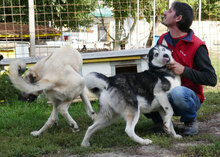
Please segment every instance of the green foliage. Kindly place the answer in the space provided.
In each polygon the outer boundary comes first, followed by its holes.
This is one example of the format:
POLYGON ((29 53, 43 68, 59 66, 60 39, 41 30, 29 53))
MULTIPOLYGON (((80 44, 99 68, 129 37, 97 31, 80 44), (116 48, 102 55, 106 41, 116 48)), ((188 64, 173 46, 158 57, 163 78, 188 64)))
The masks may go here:
POLYGON ((19 90, 15 89, 10 80, 8 75, 5 73, 2 75, 0 75, 0 100, 4 100, 6 102, 10 102, 14 100, 15 99, 17 99, 18 91, 19 90))
POLYGON ((22 23, 28 23, 28 15, 27 17, 28 9, 28 1, 24 0, 17 0, 11 1, 13 0, 0 0, 1 7, 0 10, 0 14, 3 15, 12 15, 12 14, 15 16, 0 16, 0 23, 3 22, 12 22, 14 20, 18 22, 22 21, 22 23), (15 7, 10 7, 13 6, 15 7))
MULTIPOLYGON (((201 3, 202 1, 201 5, 202 3, 202 9, 201 7, 202 12, 201 14, 202 20, 213 20, 211 19, 215 20, 219 18, 220 18, 219 10, 220 8, 220 1, 218 0, 202 0, 201 3)), ((179 1, 188 3, 194 10, 195 19, 198 20, 198 16, 199 16, 198 12, 199 6, 199 1, 197 0, 179 0, 179 1)))
MULTIPOLYGON (((48 25, 48 22, 51 21, 53 26, 56 27, 61 27, 61 26, 70 28, 71 29, 75 30, 80 26, 89 26, 93 21, 92 17, 90 16, 90 12, 94 11, 97 5, 97 1, 95 0, 58 0, 60 1, 54 0, 45 0, 41 1, 37 0, 34 0, 35 6, 35 12, 36 16, 35 17, 38 25, 48 25)), ((10 0, 0 0, 0 4, 5 7, 0 8, 0 14, 3 15, 11 15, 9 16, 0 16, 0 22, 17 22, 28 23, 28 1, 26 0, 18 0, 14 1, 10 0)))

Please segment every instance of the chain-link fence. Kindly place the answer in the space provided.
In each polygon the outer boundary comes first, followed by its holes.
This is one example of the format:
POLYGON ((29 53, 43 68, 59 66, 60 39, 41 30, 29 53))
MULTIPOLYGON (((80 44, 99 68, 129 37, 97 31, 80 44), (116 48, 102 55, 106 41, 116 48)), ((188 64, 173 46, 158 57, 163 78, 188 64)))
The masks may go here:
MULTIPOLYGON (((127 49, 133 49, 143 47, 151 47, 156 41, 158 36, 167 31, 165 27, 160 24, 164 11, 168 9, 170 1, 154 0, 68 0, 0 0, 0 53, 4 55, 4 58, 26 57, 33 56, 46 56, 55 48, 65 44, 70 44, 81 52, 93 52, 114 50, 127 49)), ((211 51, 216 52, 220 51, 220 0, 194 0, 187 3, 193 7, 195 16, 192 28, 199 37, 204 40, 211 51)))

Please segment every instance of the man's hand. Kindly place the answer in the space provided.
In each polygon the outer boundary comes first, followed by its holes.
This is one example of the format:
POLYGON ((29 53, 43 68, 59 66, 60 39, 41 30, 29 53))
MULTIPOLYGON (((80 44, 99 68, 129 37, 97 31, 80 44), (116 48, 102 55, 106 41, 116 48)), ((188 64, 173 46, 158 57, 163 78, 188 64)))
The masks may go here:
POLYGON ((174 74, 179 75, 183 74, 184 70, 185 67, 179 63, 175 61, 173 62, 172 62, 166 65, 168 69, 172 71, 174 74))

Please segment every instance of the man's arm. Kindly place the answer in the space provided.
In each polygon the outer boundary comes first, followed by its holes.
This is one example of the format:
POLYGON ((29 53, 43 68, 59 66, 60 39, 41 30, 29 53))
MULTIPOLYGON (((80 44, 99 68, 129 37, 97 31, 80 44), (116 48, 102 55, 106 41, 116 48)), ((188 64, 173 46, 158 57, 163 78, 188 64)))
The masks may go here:
POLYGON ((200 46, 197 51, 194 57, 194 60, 196 67, 199 69, 197 70, 187 67, 185 67, 183 72, 183 76, 196 83, 199 84, 205 85, 214 86, 217 84, 217 77, 214 69, 212 65, 206 49, 205 46, 200 46))

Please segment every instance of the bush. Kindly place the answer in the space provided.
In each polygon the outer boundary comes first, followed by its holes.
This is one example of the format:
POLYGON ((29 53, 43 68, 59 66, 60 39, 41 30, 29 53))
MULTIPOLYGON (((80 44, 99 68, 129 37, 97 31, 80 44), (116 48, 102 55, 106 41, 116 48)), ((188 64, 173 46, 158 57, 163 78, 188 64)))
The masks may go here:
POLYGON ((19 93, 17 89, 15 89, 15 88, 11 82, 9 78, 8 74, 4 73, 5 74, 0 75, 0 100, 4 100, 4 102, 10 102, 18 98, 18 93, 19 93))

